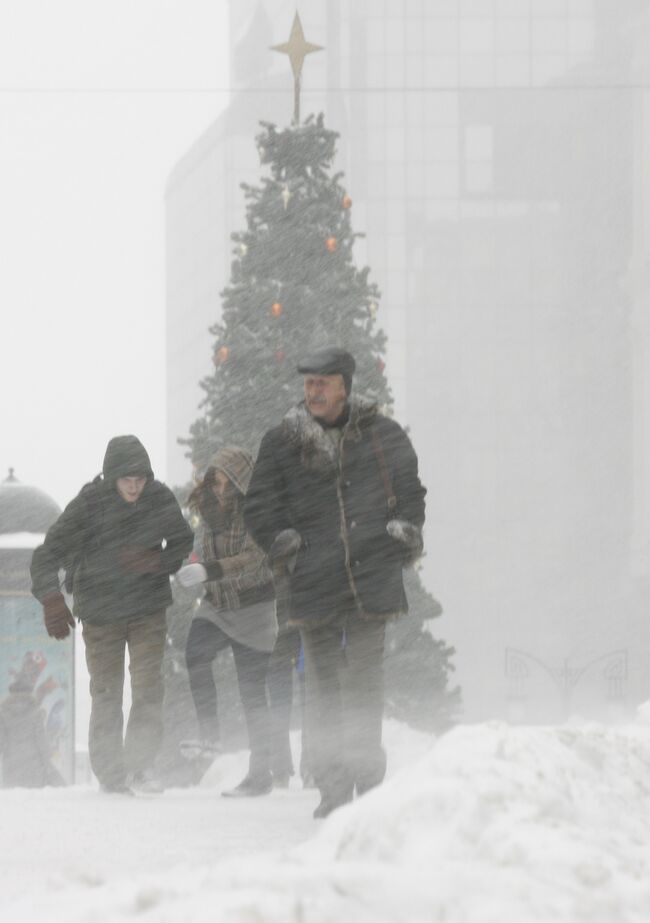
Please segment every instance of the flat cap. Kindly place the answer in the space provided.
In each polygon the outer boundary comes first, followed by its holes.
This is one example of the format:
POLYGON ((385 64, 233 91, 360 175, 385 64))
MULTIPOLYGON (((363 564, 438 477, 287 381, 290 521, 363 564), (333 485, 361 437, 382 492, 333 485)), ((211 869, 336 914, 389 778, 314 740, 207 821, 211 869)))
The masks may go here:
POLYGON ((349 388, 356 366, 353 356, 345 350, 335 347, 328 347, 317 351, 307 357, 298 364, 297 371, 301 374, 307 374, 326 375, 341 374, 349 388))

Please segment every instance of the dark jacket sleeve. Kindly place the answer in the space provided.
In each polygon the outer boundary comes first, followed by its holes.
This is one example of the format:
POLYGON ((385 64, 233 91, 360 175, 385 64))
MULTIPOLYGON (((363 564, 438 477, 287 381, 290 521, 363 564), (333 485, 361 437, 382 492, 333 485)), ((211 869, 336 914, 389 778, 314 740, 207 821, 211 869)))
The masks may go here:
POLYGON ((419 477, 417 456, 407 435, 401 427, 393 421, 387 421, 386 434, 382 436, 388 461, 392 474, 392 485, 397 501, 397 518, 405 520, 421 529, 425 519, 425 501, 426 489, 422 484, 419 477))
POLYGON ((183 561, 192 551, 194 542, 194 535, 183 515, 178 503, 171 490, 165 486, 164 508, 164 530, 165 546, 161 554, 161 564, 164 571, 169 574, 175 573, 180 567, 183 561))
POLYGON ((288 506, 285 476, 277 455, 279 432, 276 428, 268 432, 263 438, 247 492, 244 507, 244 516, 246 528, 260 548, 268 552, 274 539, 281 530, 293 527, 288 506))
POLYGON ((50 593, 59 589, 59 570, 67 565, 82 552, 89 523, 89 507, 83 491, 68 504, 59 518, 49 529, 42 544, 34 550, 30 569, 32 581, 32 594, 40 601, 50 593))

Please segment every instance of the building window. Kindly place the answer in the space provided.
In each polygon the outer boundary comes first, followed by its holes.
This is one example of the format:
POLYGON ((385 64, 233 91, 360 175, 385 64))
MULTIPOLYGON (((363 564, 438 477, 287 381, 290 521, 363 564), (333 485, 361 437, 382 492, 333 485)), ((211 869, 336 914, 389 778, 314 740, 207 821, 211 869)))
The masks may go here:
POLYGON ((464 185, 465 193, 471 195, 486 195, 491 193, 493 189, 493 163, 494 157, 493 126, 485 124, 466 125, 464 132, 464 185))

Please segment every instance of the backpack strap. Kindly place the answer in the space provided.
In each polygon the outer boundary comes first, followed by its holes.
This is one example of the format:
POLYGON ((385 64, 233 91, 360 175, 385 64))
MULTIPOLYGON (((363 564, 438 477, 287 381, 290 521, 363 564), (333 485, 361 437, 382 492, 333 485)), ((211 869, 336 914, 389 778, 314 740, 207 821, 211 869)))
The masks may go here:
POLYGON ((397 499, 395 495, 386 462, 382 443, 376 426, 372 426, 372 444, 374 453, 377 459, 383 483, 386 496, 388 509, 391 514, 394 512, 397 506, 397 499))

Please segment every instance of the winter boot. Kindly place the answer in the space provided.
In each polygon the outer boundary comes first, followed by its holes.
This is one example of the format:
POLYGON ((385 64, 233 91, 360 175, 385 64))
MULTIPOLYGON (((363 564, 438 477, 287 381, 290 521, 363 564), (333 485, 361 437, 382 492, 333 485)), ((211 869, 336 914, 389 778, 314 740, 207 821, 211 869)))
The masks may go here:
POLYGON ((146 769, 132 773, 128 780, 132 789, 136 792, 140 792, 144 794, 160 794, 164 792, 164 787, 161 781, 156 777, 151 769, 146 769))
POLYGON ((273 787, 273 778, 271 773, 268 771, 264 774, 253 775, 249 773, 235 788, 222 792, 222 796, 230 798, 249 797, 259 796, 269 794, 273 787))

